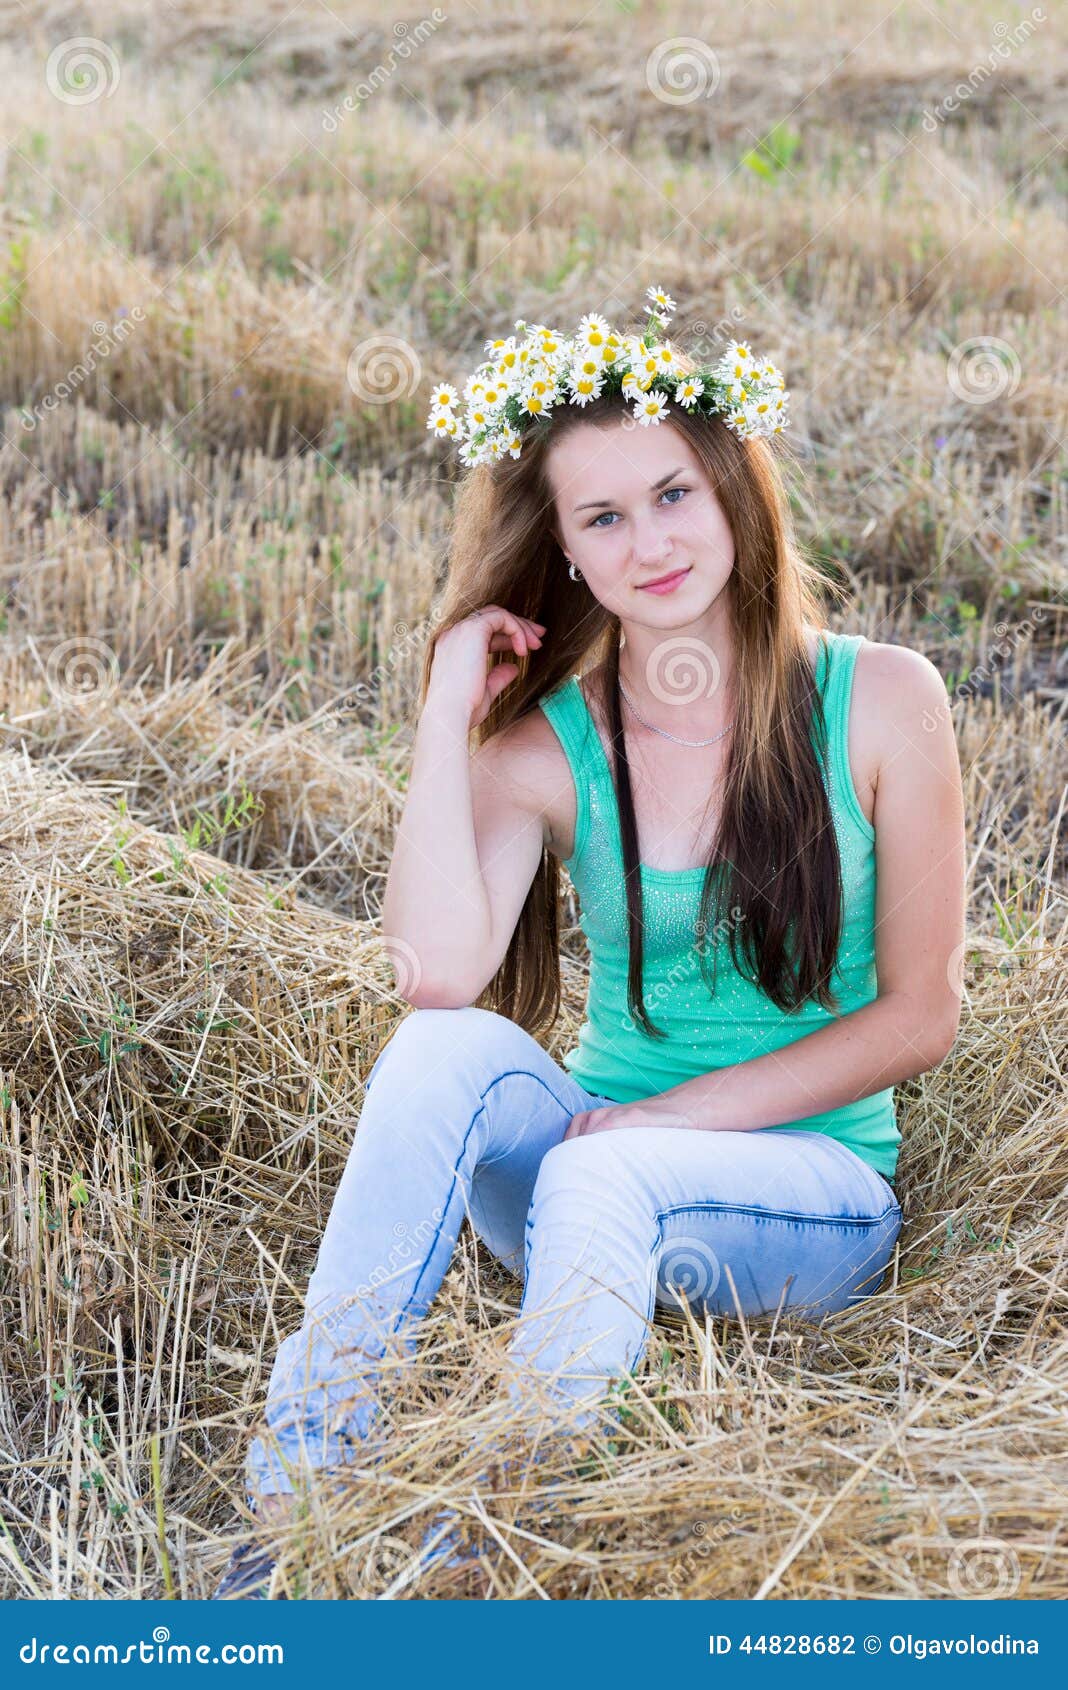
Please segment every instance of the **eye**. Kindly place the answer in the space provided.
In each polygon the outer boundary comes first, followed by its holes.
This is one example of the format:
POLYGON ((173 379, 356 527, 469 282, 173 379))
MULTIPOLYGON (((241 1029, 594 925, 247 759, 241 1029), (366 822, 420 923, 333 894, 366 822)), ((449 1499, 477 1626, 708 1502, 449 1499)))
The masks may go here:
MULTIPOLYGON (((672 493, 679 494, 684 496, 690 490, 681 486, 676 486, 665 490, 661 497, 665 498, 672 493)), ((601 525, 602 517, 615 515, 617 513, 609 512, 602 512, 598 517, 587 524, 587 528, 595 528, 601 525)), ((672 501, 674 505, 682 501, 681 500, 677 499, 672 501)))

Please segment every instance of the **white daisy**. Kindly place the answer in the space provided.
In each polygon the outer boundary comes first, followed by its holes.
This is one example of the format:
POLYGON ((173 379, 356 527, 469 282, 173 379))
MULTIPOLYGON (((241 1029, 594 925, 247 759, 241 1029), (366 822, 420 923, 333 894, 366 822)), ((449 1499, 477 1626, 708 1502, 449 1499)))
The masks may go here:
POLYGON ((662 318, 675 313, 676 303, 664 290, 653 285, 646 290, 646 297, 653 303, 645 309, 656 311, 662 318))
POLYGON ((551 408, 555 398, 555 384, 540 377, 534 377, 525 384, 518 397, 520 411, 526 415, 537 416, 545 415, 551 408))
POLYGON ((462 443, 459 448, 459 456, 465 467, 473 467, 485 461, 486 453, 483 445, 476 446, 471 440, 462 443))
POLYGON ((468 409, 467 418, 470 433, 477 433, 480 429, 492 426, 495 420, 495 413, 483 404, 476 402, 468 409))
POLYGON ((658 424, 668 409, 667 397, 661 392, 650 392, 642 395, 634 405, 635 414, 639 423, 643 426, 658 424))
POLYGON ((612 331, 606 319, 598 313, 588 313, 579 321, 575 338, 584 345, 590 347, 599 347, 604 345, 612 331))
POLYGON ((603 392, 605 384, 603 377, 580 374, 570 376, 569 387, 572 402, 580 405, 584 405, 596 398, 603 392))
POLYGON ((746 401, 744 408, 750 418, 762 424, 771 418, 773 407, 772 397, 761 394, 755 394, 746 401))
POLYGON ((427 429, 444 438, 451 438, 458 435, 460 428, 459 421, 451 410, 442 408, 431 412, 427 422, 427 429))
POLYGON ((581 352, 570 361, 568 369, 569 376, 573 379, 583 378, 590 379, 597 379, 603 376, 604 365, 600 354, 590 349, 581 352))
POLYGON ((501 344, 501 350, 493 365, 494 372, 499 376, 507 376, 520 367, 520 352, 512 336, 501 344))

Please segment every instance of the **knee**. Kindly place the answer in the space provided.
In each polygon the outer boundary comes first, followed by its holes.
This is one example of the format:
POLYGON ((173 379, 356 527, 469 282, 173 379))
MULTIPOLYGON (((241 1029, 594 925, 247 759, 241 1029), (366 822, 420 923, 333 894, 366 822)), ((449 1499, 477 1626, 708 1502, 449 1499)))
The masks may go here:
POLYGON ((564 1141, 551 1148, 541 1159, 528 1212, 526 1234, 526 1265, 529 1273, 535 1261, 592 1275, 601 1288, 628 1286, 638 1301, 648 1301, 658 1220, 620 1149, 609 1142, 614 1135, 608 1133, 564 1141))
POLYGON ((559 1142, 548 1150, 541 1159, 531 1199, 530 1216, 533 1223, 550 1216, 555 1219, 566 1215, 589 1223, 634 1216, 636 1197, 626 1161, 609 1132, 559 1142))
POLYGON ((371 1067, 365 1083, 365 1093, 384 1071, 403 1083, 406 1097, 421 1086, 439 1090, 446 1075, 469 1074, 479 1080, 508 1065, 529 1035, 507 1016, 475 1006, 456 1008, 415 1008, 401 1021, 371 1067))

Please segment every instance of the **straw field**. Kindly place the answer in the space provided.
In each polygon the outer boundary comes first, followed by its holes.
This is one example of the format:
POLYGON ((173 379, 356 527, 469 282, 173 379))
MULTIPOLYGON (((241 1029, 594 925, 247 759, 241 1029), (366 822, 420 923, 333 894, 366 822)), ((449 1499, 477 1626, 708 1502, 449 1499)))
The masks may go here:
MULTIPOLYGON (((787 447, 797 531, 829 579, 827 623, 924 650, 946 679, 967 794, 969 914, 960 1033, 947 1059, 898 1091, 904 1230, 882 1291, 824 1324, 659 1318, 618 1429, 569 1450, 561 1506, 545 1512, 531 1476, 472 1494, 471 1430, 482 1423, 520 1291, 466 1231, 412 1363, 388 1367, 378 1456, 278 1541, 289 1596, 771 1598, 1068 1594, 1068 1000, 1064 827, 1068 803, 1064 288, 1068 39, 1052 5, 1012 17, 982 0, 727 5, 466 3, 410 16, 354 3, 27 4, 1 7, 0 294, 0 1589, 6 1598, 206 1596, 245 1522, 240 1467, 279 1337, 293 1327, 375 1056, 406 1012, 375 925, 412 747, 414 690, 442 576, 457 465, 424 428, 430 385, 467 369, 520 316, 570 329, 587 309, 633 314, 654 281, 680 302, 673 337, 696 349, 742 334, 782 366, 794 395, 787 447), (451 1498, 488 1552, 477 1584, 411 1564, 434 1507, 451 1498)), ((569 903, 562 1016, 544 1042, 559 1058, 581 1020, 587 963, 569 903)))

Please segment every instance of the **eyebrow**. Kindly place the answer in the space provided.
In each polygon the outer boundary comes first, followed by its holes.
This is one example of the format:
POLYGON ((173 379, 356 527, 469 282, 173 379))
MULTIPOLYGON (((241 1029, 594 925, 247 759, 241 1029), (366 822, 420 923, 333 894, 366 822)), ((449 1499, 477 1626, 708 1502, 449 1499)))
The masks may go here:
MULTIPOLYGON (((651 490, 659 491, 679 475, 686 473, 682 466, 673 470, 652 485, 651 490)), ((573 508, 573 515, 588 508, 598 508, 603 509, 612 507, 612 501, 604 500, 600 501, 593 501, 578 505, 573 508)))

